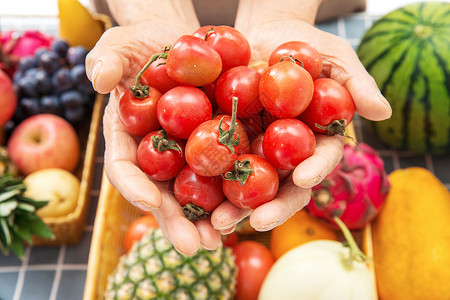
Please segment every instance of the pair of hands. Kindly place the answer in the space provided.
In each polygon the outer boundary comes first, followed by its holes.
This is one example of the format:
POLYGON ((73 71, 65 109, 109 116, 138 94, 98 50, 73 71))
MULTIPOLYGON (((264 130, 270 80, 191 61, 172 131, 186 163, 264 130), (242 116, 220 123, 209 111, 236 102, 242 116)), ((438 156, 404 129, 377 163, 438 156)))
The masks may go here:
MULTIPOLYGON (((141 209, 151 211, 165 234, 179 252, 188 255, 194 254, 201 245, 207 249, 215 249, 221 241, 221 235, 232 232, 239 221, 250 215, 250 223, 257 231, 267 231, 279 225, 305 206, 310 199, 311 187, 317 184, 333 170, 342 157, 344 138, 340 136, 317 136, 317 146, 314 154, 299 165, 282 184, 275 199, 251 211, 238 208, 226 201, 217 208, 209 218, 192 223, 185 218, 181 208, 170 189, 170 183, 151 181, 138 167, 136 152, 139 140, 126 132, 118 117, 117 108, 119 96, 133 82, 136 75, 152 54, 159 53, 162 46, 173 43, 181 35, 193 33, 197 28, 171 20, 150 21, 132 25, 113 27, 105 33, 86 59, 88 76, 99 93, 111 93, 104 115, 103 123, 106 146, 105 157, 105 171, 109 180, 127 200, 141 209)), ((355 102, 357 113, 364 117, 375 121, 389 118, 391 114, 390 106, 379 91, 373 78, 367 73, 350 45, 340 38, 319 30, 305 21, 294 18, 284 18, 279 21, 259 19, 250 26, 246 18, 239 20, 239 13, 235 27, 248 39, 252 49, 252 60, 267 60, 273 50, 279 45, 287 41, 298 40, 309 43, 317 49, 322 56, 324 76, 333 78, 343 84, 350 92, 355 102)))

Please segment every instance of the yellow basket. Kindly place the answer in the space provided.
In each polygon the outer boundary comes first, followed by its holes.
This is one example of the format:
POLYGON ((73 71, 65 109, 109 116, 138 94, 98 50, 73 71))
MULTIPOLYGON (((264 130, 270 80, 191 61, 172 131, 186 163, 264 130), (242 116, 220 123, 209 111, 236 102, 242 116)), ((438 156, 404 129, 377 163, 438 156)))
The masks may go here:
POLYGON ((98 137, 100 122, 102 118, 105 101, 105 96, 97 94, 95 100, 90 123, 79 132, 80 138, 80 143, 83 149, 82 153, 81 162, 75 173, 80 180, 80 189, 76 209, 71 213, 61 217, 46 217, 42 219, 56 236, 54 240, 33 236, 32 240, 34 245, 40 246, 43 245, 51 245, 74 244, 80 241, 83 233, 89 208, 90 194, 92 179, 95 153, 98 137))
MULTIPOLYGON (((103 299, 107 284, 107 278, 114 270, 119 260, 120 256, 124 253, 122 245, 125 232, 129 225, 138 217, 142 215, 142 212, 127 201, 110 183, 103 172, 102 182, 98 205, 91 244, 83 300, 98 300, 103 299)), ((365 228, 363 235, 357 234, 356 238, 360 241, 363 237, 363 248, 370 258, 372 254, 371 234, 370 226, 365 228)), ((243 239, 256 240, 268 246, 270 236, 270 232, 256 232, 244 235, 243 239)), ((349 129, 349 135, 355 137, 354 129, 352 124, 349 129)), ((372 271, 375 281, 375 274, 373 270, 373 265, 368 265, 372 271)), ((378 299, 376 294, 373 299, 378 299)))

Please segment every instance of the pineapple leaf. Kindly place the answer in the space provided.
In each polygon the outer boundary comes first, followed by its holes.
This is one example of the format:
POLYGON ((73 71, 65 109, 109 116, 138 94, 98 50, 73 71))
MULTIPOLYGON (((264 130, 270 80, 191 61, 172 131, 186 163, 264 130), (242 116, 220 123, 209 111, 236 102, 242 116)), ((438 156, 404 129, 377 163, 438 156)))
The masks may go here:
POLYGON ((54 239, 55 237, 53 233, 47 226, 38 216, 29 214, 29 218, 28 227, 30 228, 30 232, 35 235, 46 238, 54 239))
POLYGON ((6 217, 12 214, 13 211, 17 208, 18 204, 19 203, 15 200, 12 200, 8 201, 0 202, 0 217, 6 217))
POLYGON ((30 244, 32 244, 32 242, 30 230, 29 228, 21 226, 18 226, 16 223, 12 228, 12 229, 16 236, 18 236, 23 240, 24 240, 30 244))
POLYGON ((0 250, 5 256, 9 254, 9 246, 7 246, 3 239, 2 239, 0 235, 0 250))
POLYGON ((0 218, 0 238, 4 243, 7 249, 10 244, 11 244, 12 240, 11 233, 8 225, 6 220, 4 218, 0 218))
POLYGON ((17 205, 17 209, 19 209, 26 212, 30 213, 34 213, 36 210, 35 206, 31 205, 32 204, 24 203, 22 202, 17 205))
POLYGON ((20 195, 18 196, 17 197, 18 201, 23 202, 25 202, 29 204, 34 206, 37 209, 41 208, 48 204, 49 201, 45 200, 37 200, 26 197, 20 195))
POLYGON ((21 191, 19 190, 9 190, 11 191, 7 191, 0 194, 0 203, 10 199, 14 197, 19 194, 20 194, 21 191))
POLYGON ((13 241, 9 248, 20 260, 22 260, 24 255, 24 246, 23 242, 21 238, 15 237, 13 240, 13 241))

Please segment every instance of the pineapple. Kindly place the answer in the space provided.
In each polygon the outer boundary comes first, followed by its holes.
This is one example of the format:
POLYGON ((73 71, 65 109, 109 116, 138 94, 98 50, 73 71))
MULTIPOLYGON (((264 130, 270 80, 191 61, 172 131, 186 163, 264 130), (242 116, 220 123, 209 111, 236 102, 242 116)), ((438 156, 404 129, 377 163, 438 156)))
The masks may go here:
POLYGON ((236 269, 231 249, 220 246, 212 252, 201 248, 194 256, 185 256, 177 252, 170 242, 165 238, 161 230, 158 228, 149 230, 139 242, 135 243, 129 253, 121 257, 117 266, 113 273, 109 275, 105 299, 192 299, 198 300, 205 299, 233 299, 236 279, 236 269))
POLYGON ((0 147, 0 251, 7 256, 12 250, 18 258, 22 259, 24 252, 24 241, 30 244, 32 243, 31 236, 36 235, 53 239, 54 235, 36 214, 37 209, 47 204, 47 201, 37 201, 23 196, 26 188, 21 177, 17 177, 17 169, 11 161, 5 148, 0 147))

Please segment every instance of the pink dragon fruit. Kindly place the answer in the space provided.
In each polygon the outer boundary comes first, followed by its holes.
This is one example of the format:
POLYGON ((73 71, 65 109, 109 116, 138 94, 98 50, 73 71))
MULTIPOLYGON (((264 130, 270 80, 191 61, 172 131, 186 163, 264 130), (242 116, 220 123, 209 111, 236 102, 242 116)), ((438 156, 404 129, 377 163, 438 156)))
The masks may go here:
POLYGON ((343 157, 341 161, 332 173, 327 176, 321 183, 313 188, 311 200, 307 206, 308 212, 313 215, 328 222, 335 227, 338 228, 333 218, 338 217, 350 229, 361 229, 378 215, 390 187, 389 180, 384 168, 384 162, 375 150, 366 144, 361 143, 356 146, 345 145, 343 157))
POLYGON ((11 77, 15 70, 17 65, 17 64, 21 57, 34 55, 35 51, 40 48, 49 48, 54 39, 53 37, 37 30, 29 30, 19 34, 17 31, 9 31, 4 33, 0 33, 0 68, 7 72, 11 77))

